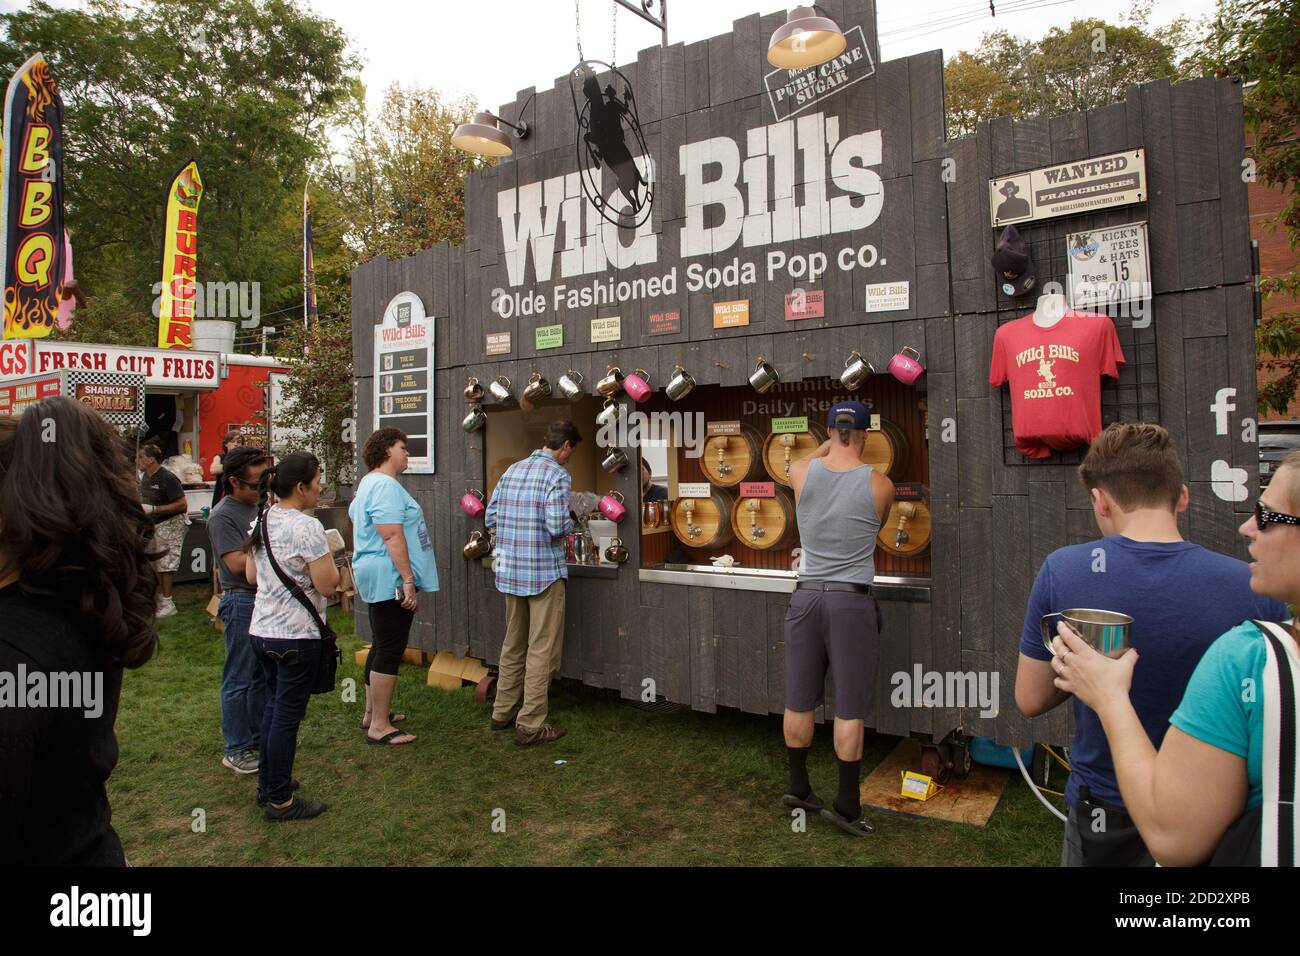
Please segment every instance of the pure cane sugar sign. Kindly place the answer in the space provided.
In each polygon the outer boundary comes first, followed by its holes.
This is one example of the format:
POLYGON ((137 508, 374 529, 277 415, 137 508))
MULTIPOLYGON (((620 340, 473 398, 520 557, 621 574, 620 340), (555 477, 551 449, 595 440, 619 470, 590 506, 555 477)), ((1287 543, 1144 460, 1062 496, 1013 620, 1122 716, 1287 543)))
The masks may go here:
POLYGON ((435 324, 427 318, 422 300, 413 292, 401 292, 389 302, 381 323, 374 328, 374 428, 395 427, 407 435, 407 449, 410 456, 407 471, 412 474, 434 474, 434 419, 433 415, 435 324))
POLYGON ((1070 306, 1076 309, 1103 309, 1109 306, 1138 301, 1151 295, 1147 224, 1140 222, 1086 232, 1072 233, 1067 236, 1070 306))
POLYGON ((841 54, 824 64, 797 70, 778 69, 767 73, 764 80, 775 120, 781 121, 795 115, 838 92, 845 87, 874 75, 875 66, 861 25, 845 31, 846 47, 841 54))
POLYGON ((997 228, 1010 224, 1057 217, 1142 202, 1147 198, 1144 149, 1130 151, 1055 165, 990 180, 989 191, 992 225, 997 228))
POLYGON ((735 301, 713 303, 713 327, 716 329, 749 326, 749 300, 737 300, 735 301))

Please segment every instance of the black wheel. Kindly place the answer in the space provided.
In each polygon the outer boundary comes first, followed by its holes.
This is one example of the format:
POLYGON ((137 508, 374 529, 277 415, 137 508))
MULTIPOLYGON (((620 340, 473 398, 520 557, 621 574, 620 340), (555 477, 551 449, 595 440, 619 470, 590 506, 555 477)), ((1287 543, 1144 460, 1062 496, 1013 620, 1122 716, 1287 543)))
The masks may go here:
POLYGON ((968 741, 951 744, 950 749, 953 756, 952 765, 952 773, 955 779, 966 779, 969 775, 973 764, 970 745, 968 741))

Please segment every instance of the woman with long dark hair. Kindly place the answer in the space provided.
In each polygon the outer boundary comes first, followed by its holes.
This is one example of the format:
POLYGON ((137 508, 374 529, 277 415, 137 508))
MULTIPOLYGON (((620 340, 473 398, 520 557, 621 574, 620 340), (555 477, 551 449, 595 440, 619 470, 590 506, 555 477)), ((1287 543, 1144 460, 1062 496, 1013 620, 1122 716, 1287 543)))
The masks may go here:
POLYGON ((271 561, 304 593, 322 619, 327 611, 324 595, 336 591, 340 577, 320 521, 303 512, 317 507, 321 489, 319 461, 311 454, 297 451, 264 471, 259 482, 258 518, 246 547, 255 559, 244 564, 247 582, 258 587, 249 632, 268 682, 266 703, 261 728, 261 751, 257 800, 269 821, 307 819, 325 812, 326 804, 294 797, 292 772, 296 751, 298 728, 305 714, 320 660, 322 638, 313 616, 283 583, 271 561), (263 540, 263 525, 269 542, 270 554, 263 540), (273 506, 268 503, 272 492, 278 500, 273 506))
POLYGON ((152 658, 158 643, 155 618, 158 577, 152 567, 154 524, 141 508, 135 474, 118 437, 100 417, 77 402, 59 396, 29 405, 21 418, 0 417, 0 675, 28 678, 10 685, 10 691, 24 696, 24 706, 5 706, 0 721, 0 859, 8 863, 54 865, 125 865, 123 849, 113 828, 105 784, 119 757, 114 730, 124 668, 137 668, 152 658), (37 674, 44 676, 45 700, 26 700, 37 674))

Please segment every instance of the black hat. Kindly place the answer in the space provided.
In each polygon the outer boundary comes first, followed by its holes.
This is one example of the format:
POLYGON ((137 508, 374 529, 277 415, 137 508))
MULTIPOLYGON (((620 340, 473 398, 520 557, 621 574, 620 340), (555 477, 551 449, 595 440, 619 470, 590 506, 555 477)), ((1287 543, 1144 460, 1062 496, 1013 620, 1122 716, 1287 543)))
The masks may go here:
POLYGON ((994 253, 991 260, 1002 292, 1009 297, 1018 297, 1031 291, 1036 285, 1036 276, 1033 261, 1030 255, 1028 246, 1014 225, 1008 225, 1004 229, 996 244, 994 253))
POLYGON ((1014 180, 1007 180, 998 190, 1003 196, 1009 199, 1019 193, 1019 188, 1014 180))

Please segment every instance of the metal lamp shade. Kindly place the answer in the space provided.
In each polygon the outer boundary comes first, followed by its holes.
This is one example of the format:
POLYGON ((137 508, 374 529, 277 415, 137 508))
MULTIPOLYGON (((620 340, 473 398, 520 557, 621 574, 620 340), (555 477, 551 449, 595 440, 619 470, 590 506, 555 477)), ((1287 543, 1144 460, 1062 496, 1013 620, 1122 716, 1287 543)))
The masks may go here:
POLYGON ((768 62, 774 67, 792 70, 815 66, 826 62, 843 52, 847 44, 844 34, 833 19, 817 15, 812 7, 795 7, 789 12, 787 22, 772 34, 767 55, 768 62))
POLYGON ((465 151, 479 155, 497 157, 510 156, 513 152, 510 135, 501 129, 492 113, 480 112, 474 116, 471 122, 459 126, 455 131, 452 138, 453 145, 465 151))

